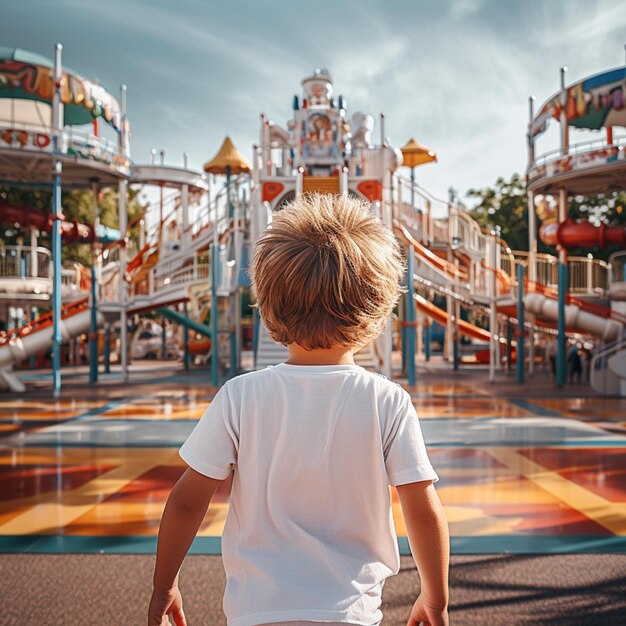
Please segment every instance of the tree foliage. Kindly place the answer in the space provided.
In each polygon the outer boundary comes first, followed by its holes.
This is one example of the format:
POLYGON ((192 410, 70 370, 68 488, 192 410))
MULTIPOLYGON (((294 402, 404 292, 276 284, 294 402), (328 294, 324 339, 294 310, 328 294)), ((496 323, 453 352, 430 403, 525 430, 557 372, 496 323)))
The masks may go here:
MULTIPOLYGON (((62 191, 62 211, 66 220, 87 224, 93 224, 95 215, 94 197, 90 189, 62 191)), ((6 186, 0 186, 0 199, 11 205, 49 213, 52 205, 52 191, 6 186)), ((118 192, 116 188, 106 188, 98 192, 97 202, 101 224, 111 228, 118 228, 118 192)), ((88 266, 92 264, 92 253, 91 244, 72 243, 62 246, 62 262, 78 262, 88 266)), ((20 239, 27 239, 29 233, 14 224, 2 224, 3 229, 0 229, 0 240, 6 244, 14 244, 20 239)), ((143 211, 143 207, 139 201, 139 191, 130 188, 127 205, 128 223, 143 211)), ((40 233, 39 244, 50 248, 50 233, 40 233)), ((131 238, 139 236, 136 229, 130 233, 131 238)))
MULTIPOLYGON (((494 186, 480 189, 470 189, 466 196, 476 203, 468 212, 483 228, 491 230, 498 228, 504 240, 512 250, 528 250, 528 204, 525 180, 517 174, 513 174, 509 180, 499 176, 494 186)), ((568 201, 570 218, 574 220, 588 220, 595 225, 603 223, 610 225, 626 224, 626 191, 588 196, 569 196, 568 201)), ((556 198, 537 198, 537 229, 544 221, 556 218, 556 198)), ((573 256, 586 254, 590 252, 596 257, 606 259, 617 247, 588 249, 577 248, 568 252, 573 256)), ((538 251, 556 255, 555 247, 545 245, 538 237, 538 251)))

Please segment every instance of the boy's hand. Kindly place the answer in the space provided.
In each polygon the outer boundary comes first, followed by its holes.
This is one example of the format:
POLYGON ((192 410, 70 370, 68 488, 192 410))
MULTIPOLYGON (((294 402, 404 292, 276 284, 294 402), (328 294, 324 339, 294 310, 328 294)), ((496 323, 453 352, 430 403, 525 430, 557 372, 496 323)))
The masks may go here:
POLYGON ((449 625, 447 608, 442 608, 431 605, 429 605, 420 595, 412 607, 410 616, 406 626, 420 626, 422 623, 425 626, 447 626, 449 625))
POLYGON ((150 602, 148 626, 171 626, 167 616, 171 614, 175 626, 187 626, 182 606, 182 598, 177 585, 167 592, 161 592, 153 591, 152 597, 150 602))

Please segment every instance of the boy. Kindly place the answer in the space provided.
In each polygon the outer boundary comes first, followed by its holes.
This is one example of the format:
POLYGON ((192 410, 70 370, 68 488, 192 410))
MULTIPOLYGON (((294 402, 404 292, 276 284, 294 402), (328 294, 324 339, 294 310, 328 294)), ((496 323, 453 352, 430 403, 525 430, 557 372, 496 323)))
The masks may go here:
POLYGON ((442 508, 432 483, 438 479, 429 461, 411 398, 401 387, 354 364, 353 352, 379 334, 399 296, 403 266, 397 241, 368 210, 368 206, 353 198, 308 194, 274 216, 273 224, 258 241, 251 274, 260 314, 273 339, 288 346, 289 358, 285 363, 231 379, 220 390, 179 453, 189 467, 169 496, 161 524, 148 625, 164 626, 170 613, 176 626, 186 626, 178 584, 178 571, 219 483, 234 472, 229 511, 221 544, 227 581, 223 606, 230 626, 346 624, 373 626, 381 623, 380 603, 384 579, 398 572, 399 558, 391 513, 389 484, 397 488, 414 558, 419 569, 422 590, 411 611, 408 626, 422 622, 435 626, 447 626, 449 537, 442 508))

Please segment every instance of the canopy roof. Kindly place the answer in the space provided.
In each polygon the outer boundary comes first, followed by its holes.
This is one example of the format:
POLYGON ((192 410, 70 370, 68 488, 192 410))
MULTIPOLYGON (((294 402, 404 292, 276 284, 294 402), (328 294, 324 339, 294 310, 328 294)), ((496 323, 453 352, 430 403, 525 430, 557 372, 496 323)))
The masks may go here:
POLYGON ((435 152, 424 146, 418 143, 412 138, 407 143, 407 144, 400 149, 403 155, 403 161, 402 165, 410 167, 414 167, 431 162, 437 162, 437 156, 435 152))
POLYGON ((205 172, 215 174, 226 174, 229 167, 231 174, 237 174, 249 172, 250 168, 246 161, 236 148, 230 138, 226 136, 221 147, 213 159, 204 164, 203 168, 205 172))
MULTIPOLYGON (((53 61, 42 55, 18 48, 0 47, 0 98, 7 98, 17 100, 32 100, 51 104, 54 89, 52 75, 53 61)), ((121 129, 121 113, 117 100, 103 88, 95 83, 86 79, 71 69, 63 67, 63 82, 61 97, 64 104, 64 125, 80 125, 90 123, 94 118, 101 117, 117 131, 121 129)))
MULTIPOLYGON (((568 125, 586 129, 597 130, 603 127, 616 126, 626 126, 626 67, 622 67, 589 77, 566 88, 566 96, 565 113, 568 125)), ((545 102, 532 122, 530 131, 532 138, 546 131, 548 121, 552 118, 559 120, 563 109, 560 91, 545 102)))

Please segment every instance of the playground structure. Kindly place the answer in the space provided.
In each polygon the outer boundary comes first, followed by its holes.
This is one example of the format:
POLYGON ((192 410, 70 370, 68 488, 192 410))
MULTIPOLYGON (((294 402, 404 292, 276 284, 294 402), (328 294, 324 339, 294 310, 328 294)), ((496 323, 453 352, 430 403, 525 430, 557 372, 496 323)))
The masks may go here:
POLYGON ((626 251, 618 251, 611 256, 605 267, 591 268, 593 261, 589 260, 588 271, 593 275, 586 281, 590 287, 587 296, 609 299, 609 307, 603 311, 596 301, 581 300, 567 302, 573 286, 580 279, 568 256, 568 250, 574 247, 603 247, 611 244, 626 248, 626 231, 624 226, 593 225, 583 221, 576 223, 568 217, 568 195, 582 195, 623 191, 626 187, 626 136, 615 134, 615 127, 626 127, 626 66, 597 74, 566 87, 566 67, 560 69, 561 90, 547 100, 535 116, 534 111, 534 97, 529 100, 528 162, 527 181, 529 212, 529 252, 528 279, 531 287, 538 282, 535 200, 537 196, 551 197, 557 201, 557 220, 543 225, 540 234, 544 242, 558 247, 557 278, 557 306, 546 307, 534 294, 528 309, 544 311, 558 323, 557 384, 564 385, 566 367, 565 332, 568 321, 573 314, 602 316, 615 322, 610 330, 607 325, 600 335, 603 344, 591 363, 591 384, 596 390, 611 394, 626 395, 626 351, 623 340, 625 324, 626 302, 624 271, 626 251), (560 127, 560 147, 540 156, 536 155, 536 141, 552 119, 558 120, 560 127), (570 127, 599 131, 605 136, 587 142, 571 145, 569 138, 570 127), (593 276, 599 269, 598 282, 593 276))
MULTIPOLYGON (((24 389, 11 367, 36 353, 53 346, 53 389, 60 390, 60 344, 70 336, 90 332, 90 381, 98 379, 98 327, 104 327, 104 369, 108 370, 111 329, 119 328, 119 358, 123 375, 128 376, 128 316, 152 310, 183 329, 182 349, 185 368, 194 354, 210 362, 213 385, 242 369, 242 292, 248 285, 246 269, 257 238, 286 203, 307 192, 350 194, 365 200, 406 247, 408 259, 407 293, 399 312, 404 370, 411 385, 416 378, 416 348, 430 359, 431 319, 446 327, 444 354, 454 368, 459 368, 461 335, 490 345, 481 361, 488 362, 492 382, 499 367, 516 359, 518 381, 533 373, 537 333, 552 334, 559 342, 557 384, 564 384, 566 335, 590 336, 603 343, 592 369, 592 385, 608 393, 626 395, 623 334, 626 327, 624 253, 618 253, 608 263, 588 257, 567 257, 566 246, 623 241, 623 230, 569 223, 566 211, 567 192, 588 194, 615 184, 623 189, 626 167, 622 147, 626 139, 610 136, 603 157, 563 143, 560 151, 534 159, 535 139, 555 98, 549 100, 529 126, 529 204, 533 208, 535 195, 557 194, 564 207, 552 239, 560 248, 559 259, 537 253, 535 211, 529 211, 529 253, 512 251, 494 232, 484 232, 459 204, 439 199, 415 182, 414 168, 437 160, 436 154, 412 140, 399 150, 386 138, 384 114, 379 117, 379 141, 374 140, 375 117, 358 112, 348 117, 345 98, 336 96, 329 72, 319 69, 302 81, 302 95, 293 98, 293 116, 284 128, 261 114, 259 143, 253 147, 251 166, 227 138, 215 157, 204 165, 205 174, 188 169, 164 165, 164 155, 144 165, 131 161, 124 86, 119 103, 99 86, 61 69, 61 50, 58 46, 55 61, 14 50, 0 61, 0 76, 9 76, 10 94, 0 88, 0 97, 20 102, 34 68, 40 89, 24 98, 25 108, 12 106, 12 119, 0 122, 0 180, 14 184, 45 184, 55 189, 52 215, 33 215, 29 208, 0 206, 0 211, 31 230, 30 245, 6 251, 11 261, 1 265, 0 288, 6 300, 52 304, 53 312, 9 330, 0 340, 1 379, 16 392, 24 389), (61 183, 94 191, 94 224, 65 224, 60 209, 61 183), (94 242, 94 262, 88 273, 65 270, 60 267, 60 238, 64 231, 67 238, 94 242), (97 221, 97 190, 116 185, 119 193, 119 236, 102 230, 97 221), (129 185, 155 188, 160 201, 135 224, 127 224, 126 199, 129 185), (95 124, 90 132, 77 132, 73 125, 103 119, 116 135, 116 142, 103 141, 95 124), (37 247, 37 231, 51 228, 54 252, 37 247), (487 329, 461 319, 462 308, 488 320, 487 329), (34 106, 43 105, 51 122, 32 122, 34 106), (137 242, 130 240, 130 228, 140 225, 137 242), (399 174, 401 165, 412 168, 409 179, 399 174), (566 171, 557 163, 566 157, 571 166, 566 171), (86 104, 89 118, 78 115, 86 104), (445 300, 445 310, 432 301, 445 300)), ((391 377, 392 323, 357 356, 359 361, 391 377)), ((286 349, 274 343, 254 310, 254 367, 262 367, 283 360, 286 349)), ((610 115, 611 125, 624 125, 622 118, 610 115)), ((617 80, 623 91, 624 71, 617 80)))

